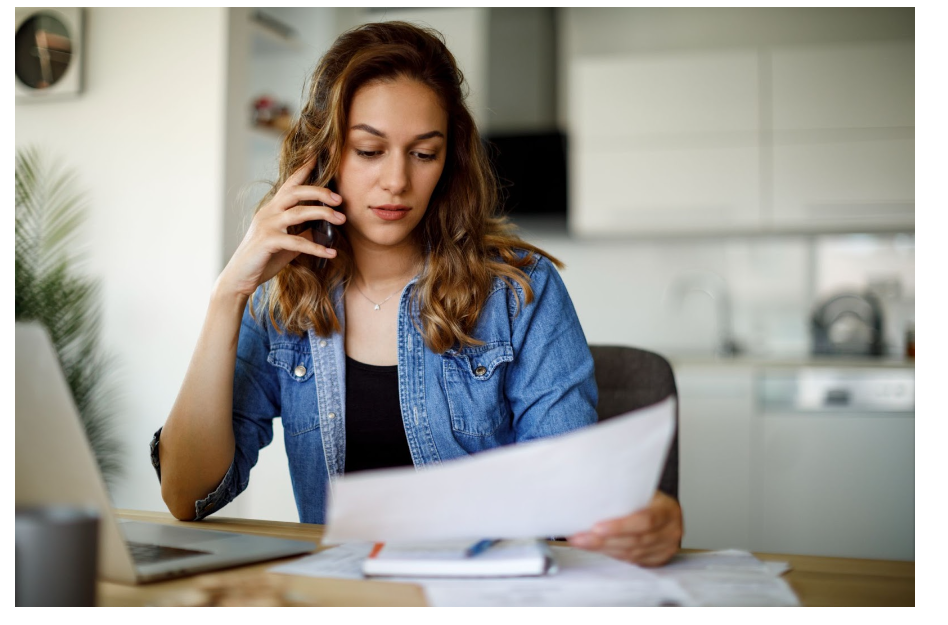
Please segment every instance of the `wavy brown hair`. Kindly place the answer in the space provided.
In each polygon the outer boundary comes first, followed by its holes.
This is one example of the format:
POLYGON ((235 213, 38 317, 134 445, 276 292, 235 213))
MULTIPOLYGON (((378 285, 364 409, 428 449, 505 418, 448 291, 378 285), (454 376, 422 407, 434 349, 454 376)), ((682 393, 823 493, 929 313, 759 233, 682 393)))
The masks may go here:
MULTIPOLYGON (((534 298, 525 269, 532 261, 532 252, 544 255, 561 268, 561 262, 515 235, 513 225, 498 213, 500 200, 497 180, 472 116, 465 103, 464 78, 439 32, 403 22, 387 22, 362 25, 342 34, 320 61, 311 78, 309 95, 299 117, 286 136, 281 149, 279 179, 259 205, 265 204, 293 172, 315 157, 316 165, 310 184, 328 187, 338 170, 348 129, 348 112, 357 90, 370 83, 408 78, 427 86, 438 96, 448 115, 447 151, 444 168, 425 213, 414 233, 427 261, 411 295, 420 312, 420 329, 429 348, 435 352, 481 343, 471 336, 495 277, 522 288, 525 304, 534 298)), ((322 337, 341 329, 331 298, 337 286, 347 286, 354 270, 351 251, 343 225, 335 259, 319 270, 314 257, 302 253, 272 279, 265 297, 271 320, 289 332, 302 333, 312 327, 322 337)))

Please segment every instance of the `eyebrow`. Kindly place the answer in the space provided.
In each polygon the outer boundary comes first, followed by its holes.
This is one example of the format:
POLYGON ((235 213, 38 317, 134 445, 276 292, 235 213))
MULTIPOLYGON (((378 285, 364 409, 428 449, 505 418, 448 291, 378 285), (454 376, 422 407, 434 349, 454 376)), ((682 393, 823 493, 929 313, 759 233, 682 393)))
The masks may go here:
MULTIPOLYGON (((382 138, 386 138, 387 137, 385 133, 367 124, 357 124, 350 129, 353 130, 361 130, 382 138)), ((423 140, 438 137, 444 138, 444 134, 440 131, 434 130, 429 132, 417 135, 416 135, 415 140, 423 140)))

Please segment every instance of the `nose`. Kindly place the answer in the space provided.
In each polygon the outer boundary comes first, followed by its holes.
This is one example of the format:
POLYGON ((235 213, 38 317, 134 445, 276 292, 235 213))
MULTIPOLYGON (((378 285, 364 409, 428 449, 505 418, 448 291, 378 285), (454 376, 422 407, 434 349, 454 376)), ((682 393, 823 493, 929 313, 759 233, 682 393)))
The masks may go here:
POLYGON ((408 190, 410 177, 408 169, 410 165, 408 159, 405 155, 396 153, 385 159, 381 174, 381 185, 383 189, 395 196, 400 195, 408 190))

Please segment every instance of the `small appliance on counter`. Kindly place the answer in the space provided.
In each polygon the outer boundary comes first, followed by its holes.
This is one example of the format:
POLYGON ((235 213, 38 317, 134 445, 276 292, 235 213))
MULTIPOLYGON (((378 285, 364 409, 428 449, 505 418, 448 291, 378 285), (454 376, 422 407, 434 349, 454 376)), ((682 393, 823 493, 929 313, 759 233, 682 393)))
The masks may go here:
POLYGON ((882 307, 877 297, 871 293, 856 293, 844 292, 830 297, 819 305, 814 311, 811 321, 814 354, 824 354, 858 356, 883 356, 883 316, 882 307))

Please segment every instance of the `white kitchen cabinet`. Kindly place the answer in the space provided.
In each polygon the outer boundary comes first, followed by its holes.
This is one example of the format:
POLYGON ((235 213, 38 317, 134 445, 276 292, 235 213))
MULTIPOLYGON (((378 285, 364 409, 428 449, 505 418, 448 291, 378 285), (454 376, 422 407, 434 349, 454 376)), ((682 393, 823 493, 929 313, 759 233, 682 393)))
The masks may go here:
POLYGON ((892 231, 914 229, 915 148, 914 93, 914 41, 905 39, 820 44, 665 50, 573 58, 569 70, 570 193, 569 224, 572 233, 582 236, 731 233, 892 231))
POLYGON ((684 515, 686 548, 718 549, 737 548, 761 552, 905 560, 914 560, 915 487, 914 370, 910 368, 865 367, 847 369, 730 363, 700 364, 672 359, 680 399, 680 499, 684 515))
POLYGON ((764 370, 760 378, 761 407, 755 420, 753 440, 752 525, 752 546, 755 551, 846 557, 906 560, 915 560, 915 536, 914 371, 910 369, 840 370, 764 370))
POLYGON ((914 227, 915 148, 914 137, 914 41, 878 41, 816 46, 779 47, 771 51, 773 150, 773 193, 772 222, 767 225, 775 229, 814 230, 876 230, 914 227))
POLYGON ((757 229, 759 216, 759 189, 758 57, 756 50, 721 50, 575 59, 571 68, 570 229, 580 235, 613 235, 625 233, 701 232, 757 229))
POLYGON ((915 75, 914 71, 915 49, 914 41, 894 40, 799 46, 774 47, 771 51, 773 106, 773 128, 777 132, 816 129, 862 129, 908 127, 914 126, 915 90, 915 75))
POLYGON ((862 231, 908 229, 914 228, 914 199, 915 161, 914 128, 905 132, 875 133, 863 132, 836 137, 830 132, 811 133, 808 139, 796 141, 785 140, 774 145, 774 197, 771 228, 776 231, 787 229, 795 231, 862 231))
POLYGON ((762 449, 758 493, 755 502, 759 518, 753 543, 756 550, 768 552, 884 559, 915 560, 914 419, 904 415, 811 415, 773 414, 763 418, 760 444, 762 449))
POLYGON ((669 144, 655 149, 602 150, 579 147, 571 153, 572 170, 579 186, 573 192, 572 210, 569 217, 570 228, 575 234, 609 236, 625 233, 648 234, 677 233, 701 234, 718 232, 753 231, 758 228, 758 148, 752 144, 713 147, 673 146, 669 144))
POLYGON ((683 509, 685 531, 683 547, 708 549, 751 548, 751 429, 754 413, 753 368, 748 366, 683 365, 673 362, 680 401, 679 410, 680 501, 683 509))

